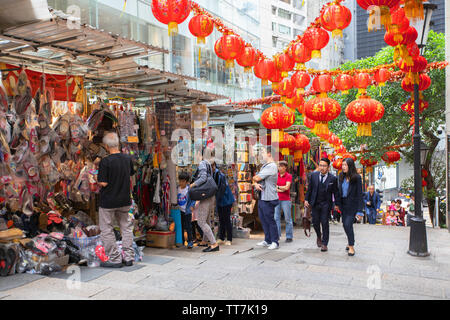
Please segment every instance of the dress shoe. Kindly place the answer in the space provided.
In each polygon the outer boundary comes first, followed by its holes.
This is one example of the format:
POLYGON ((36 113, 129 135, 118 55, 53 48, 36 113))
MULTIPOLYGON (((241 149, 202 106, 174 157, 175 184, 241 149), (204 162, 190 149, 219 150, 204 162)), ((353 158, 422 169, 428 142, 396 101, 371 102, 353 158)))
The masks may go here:
POLYGON ((326 245, 322 245, 321 250, 323 252, 329 251, 328 250, 328 249, 326 245))
POLYGON ((320 237, 318 237, 317 240, 317 245, 320 249, 322 246, 322 242, 320 237))
POLYGON ((133 261, 131 260, 127 261, 123 261, 123 265, 128 267, 133 266, 133 261))
POLYGON ((112 263, 108 261, 106 262, 101 262, 100 266, 104 268, 122 268, 122 263, 112 263))
POLYGON ((209 247, 203 250, 203 252, 210 252, 219 251, 219 246, 218 246, 214 248, 213 248, 209 246, 209 247))

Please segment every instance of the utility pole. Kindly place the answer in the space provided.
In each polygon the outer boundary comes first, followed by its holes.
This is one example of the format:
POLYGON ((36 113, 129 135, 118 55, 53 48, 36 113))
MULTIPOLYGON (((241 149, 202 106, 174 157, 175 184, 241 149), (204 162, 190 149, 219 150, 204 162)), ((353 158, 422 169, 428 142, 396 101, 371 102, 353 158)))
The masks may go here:
MULTIPOLYGON (((446 224, 450 233, 450 72, 449 68, 446 68, 446 132, 446 190, 446 209, 447 213, 446 218, 446 224)), ((446 2, 445 9, 445 41, 448 45, 450 42, 450 4, 446 2)), ((446 44, 446 60, 450 62, 450 47, 446 44)))

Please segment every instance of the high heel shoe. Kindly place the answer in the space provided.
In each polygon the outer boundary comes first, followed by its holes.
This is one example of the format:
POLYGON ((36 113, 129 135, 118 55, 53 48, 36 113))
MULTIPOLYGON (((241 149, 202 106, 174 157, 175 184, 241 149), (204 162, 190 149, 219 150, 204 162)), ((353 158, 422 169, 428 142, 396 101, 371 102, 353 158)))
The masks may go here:
POLYGON ((354 256, 355 255, 355 251, 352 252, 354 253, 348 252, 348 256, 354 256))

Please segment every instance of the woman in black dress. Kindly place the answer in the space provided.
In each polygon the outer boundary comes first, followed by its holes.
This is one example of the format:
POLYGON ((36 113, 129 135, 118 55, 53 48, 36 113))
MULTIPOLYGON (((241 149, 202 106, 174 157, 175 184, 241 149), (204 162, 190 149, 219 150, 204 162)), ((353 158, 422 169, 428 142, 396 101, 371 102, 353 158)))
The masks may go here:
POLYGON ((349 256, 354 256, 355 252, 354 247, 354 237, 353 224, 357 212, 362 212, 363 197, 362 188, 362 181, 361 177, 357 172, 353 159, 349 158, 345 158, 342 164, 342 171, 339 177, 339 189, 341 201, 341 207, 343 226, 348 239, 348 245, 346 249, 349 256))

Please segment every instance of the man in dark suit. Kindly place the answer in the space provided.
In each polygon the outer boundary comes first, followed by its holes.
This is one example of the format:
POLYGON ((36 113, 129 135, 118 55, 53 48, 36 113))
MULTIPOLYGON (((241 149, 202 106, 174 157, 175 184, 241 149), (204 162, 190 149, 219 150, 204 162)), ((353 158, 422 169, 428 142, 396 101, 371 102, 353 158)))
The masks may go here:
POLYGON ((336 206, 337 210, 340 203, 340 198, 338 188, 338 181, 336 177, 329 172, 330 160, 326 158, 322 158, 319 163, 319 171, 314 172, 311 174, 307 192, 305 199, 305 207, 312 207, 312 221, 317 237, 317 244, 321 249, 322 253, 328 250, 327 246, 329 239, 329 216, 332 209, 336 206), (322 233, 320 227, 322 224, 322 233), (332 195, 334 195, 334 204, 333 199, 332 195))

